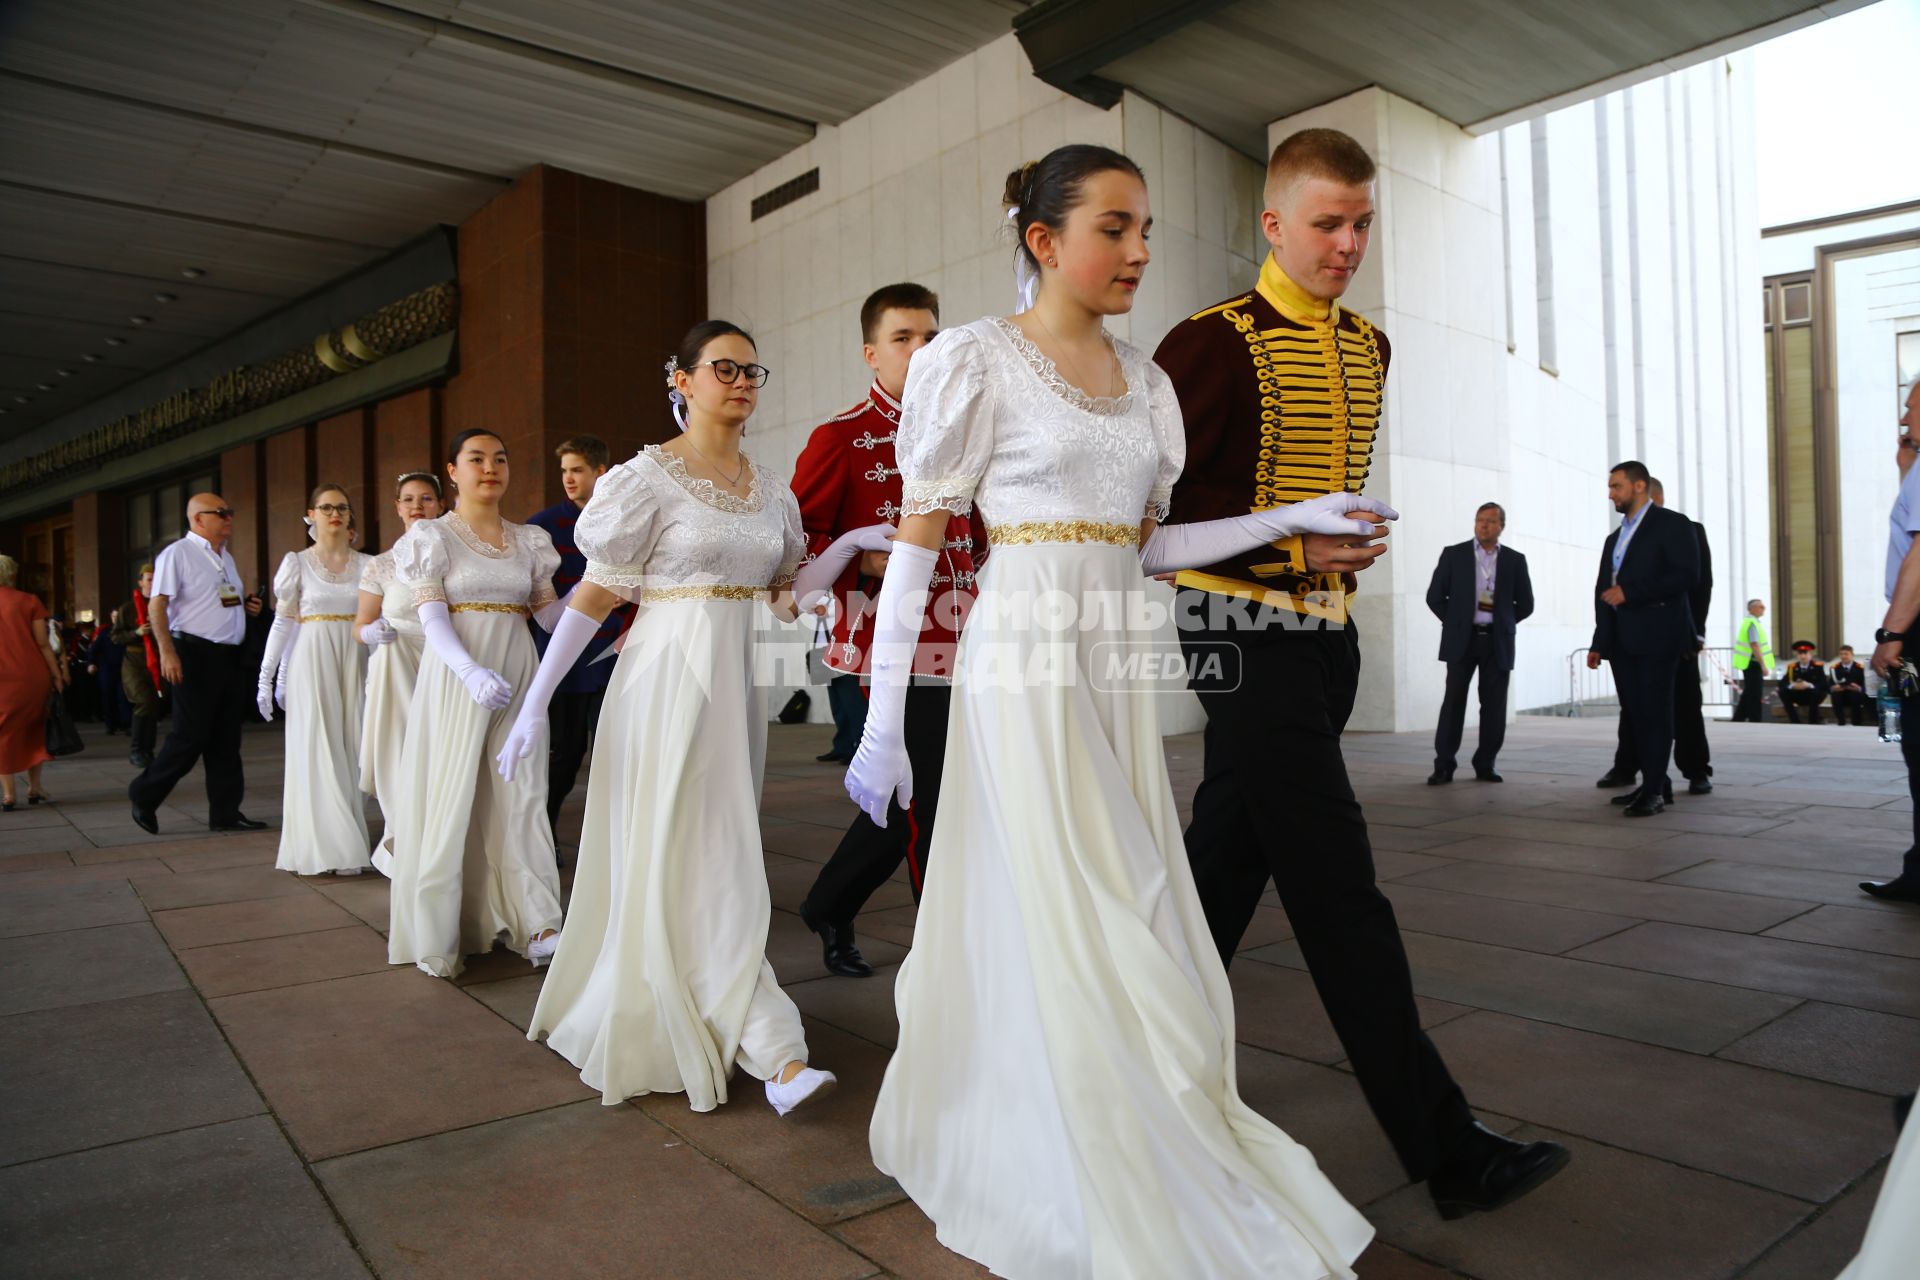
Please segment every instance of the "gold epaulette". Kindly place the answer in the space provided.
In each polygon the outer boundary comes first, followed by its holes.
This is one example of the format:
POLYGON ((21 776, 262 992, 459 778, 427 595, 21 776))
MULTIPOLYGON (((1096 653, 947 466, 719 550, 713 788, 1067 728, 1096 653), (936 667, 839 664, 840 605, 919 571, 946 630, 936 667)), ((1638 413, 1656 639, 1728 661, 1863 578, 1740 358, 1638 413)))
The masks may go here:
POLYGON ((1223 302, 1203 310, 1189 317, 1192 320, 1199 320, 1207 316, 1223 312, 1228 309, 1247 303, 1253 295, 1248 293, 1223 302))

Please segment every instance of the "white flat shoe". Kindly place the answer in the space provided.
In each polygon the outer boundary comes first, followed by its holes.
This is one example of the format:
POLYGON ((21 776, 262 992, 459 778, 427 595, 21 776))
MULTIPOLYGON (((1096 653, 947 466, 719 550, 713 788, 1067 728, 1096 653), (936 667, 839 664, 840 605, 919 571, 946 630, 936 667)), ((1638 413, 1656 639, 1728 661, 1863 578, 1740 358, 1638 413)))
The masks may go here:
POLYGON ((363 873, 367 868, 360 867, 334 869, 333 873, 337 876, 357 876, 363 873))
POLYGON ((837 1077, 830 1072, 805 1067, 785 1084, 770 1080, 766 1082, 767 1099, 779 1115, 785 1115, 803 1105, 824 1098, 832 1092, 837 1083, 837 1077))
POLYGON ((535 968, 543 967, 549 962, 556 951, 560 941, 560 933, 557 931, 547 936, 529 941, 526 956, 535 968))

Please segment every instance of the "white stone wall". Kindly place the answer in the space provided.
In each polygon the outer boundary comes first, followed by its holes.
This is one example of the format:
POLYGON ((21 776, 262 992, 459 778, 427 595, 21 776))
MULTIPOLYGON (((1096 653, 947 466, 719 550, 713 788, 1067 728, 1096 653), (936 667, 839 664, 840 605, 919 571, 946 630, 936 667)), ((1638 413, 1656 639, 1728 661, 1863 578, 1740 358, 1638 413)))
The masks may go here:
MULTIPOLYGON (((1015 310, 1012 267, 1015 243, 1000 202, 1006 174, 1068 141, 1097 143, 1126 151, 1146 172, 1155 219, 1149 267, 1132 313, 1109 324, 1111 331, 1151 349, 1174 322, 1250 284, 1259 267, 1255 246, 1263 167, 1146 100, 1130 94, 1121 106, 1103 112, 1035 80, 1015 37, 1009 34, 840 125, 822 127, 813 141, 719 193, 708 202, 709 311, 753 331, 762 360, 774 371, 749 430, 749 450, 786 475, 814 426, 859 400, 872 379, 861 359, 858 311, 867 294, 882 285, 908 279, 939 292, 944 323, 954 324, 1015 310), (756 221, 749 216, 752 198, 817 166, 820 190, 756 221)), ((1197 705, 1182 697, 1167 709, 1171 731, 1198 727, 1197 705)), ((815 696, 812 718, 827 719, 824 696, 815 696)))
POLYGON ((1474 508, 1491 499, 1508 509, 1507 543, 1528 555, 1538 611, 1521 629, 1511 703, 1517 711, 1566 699, 1568 655, 1589 641, 1598 551, 1615 518, 1603 494, 1609 464, 1636 455, 1666 482, 1669 504, 1706 524, 1715 556, 1716 590, 1708 637, 1724 644, 1749 578, 1766 576, 1765 424, 1760 349, 1753 324, 1758 288, 1748 74, 1738 58, 1714 62, 1478 138, 1387 92, 1372 88, 1270 126, 1270 143, 1304 126, 1339 127, 1364 142, 1380 162, 1379 219, 1369 256, 1346 301, 1384 327, 1392 345, 1385 425, 1371 485, 1403 512, 1390 554, 1364 575, 1356 611, 1368 664, 1353 727, 1406 730, 1433 724, 1442 691, 1438 625, 1423 600, 1440 547, 1470 537, 1474 508), (1551 361, 1543 350, 1542 318, 1552 327, 1551 361))

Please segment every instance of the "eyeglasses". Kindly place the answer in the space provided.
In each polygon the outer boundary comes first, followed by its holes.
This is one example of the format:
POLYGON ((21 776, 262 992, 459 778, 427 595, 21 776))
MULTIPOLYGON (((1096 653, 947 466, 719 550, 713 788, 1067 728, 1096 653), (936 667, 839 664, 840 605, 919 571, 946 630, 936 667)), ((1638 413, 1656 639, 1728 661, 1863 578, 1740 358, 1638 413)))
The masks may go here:
POLYGON ((315 506, 314 510, 324 515, 335 516, 345 516, 351 514, 352 510, 351 505, 327 504, 315 506))
POLYGON ((744 373, 750 385, 757 388, 765 385, 770 375, 770 369, 758 364, 743 364, 727 359, 714 359, 691 366, 695 369, 704 366, 711 367, 716 378, 724 384, 734 384, 744 373))
POLYGON ((232 519, 236 514, 234 509, 222 507, 223 508, 203 509, 193 514, 198 515, 206 515, 221 519, 232 519))

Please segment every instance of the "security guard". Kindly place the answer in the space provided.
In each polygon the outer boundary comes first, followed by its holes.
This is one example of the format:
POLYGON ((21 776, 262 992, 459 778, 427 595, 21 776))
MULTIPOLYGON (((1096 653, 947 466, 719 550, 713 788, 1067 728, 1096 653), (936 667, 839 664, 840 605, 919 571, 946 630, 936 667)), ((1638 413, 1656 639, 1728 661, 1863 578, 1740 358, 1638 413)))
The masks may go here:
POLYGON ((1736 631, 1732 664, 1742 678, 1742 691, 1732 716, 1733 721, 1760 722, 1763 718, 1764 681, 1773 670, 1774 658, 1767 632, 1761 621, 1767 609, 1760 599, 1748 601, 1747 612, 1736 631))

